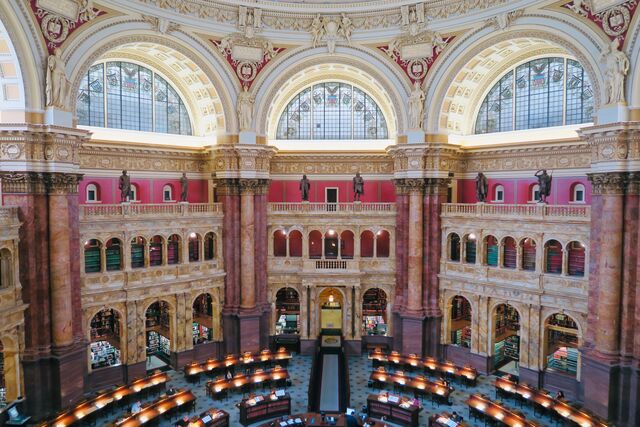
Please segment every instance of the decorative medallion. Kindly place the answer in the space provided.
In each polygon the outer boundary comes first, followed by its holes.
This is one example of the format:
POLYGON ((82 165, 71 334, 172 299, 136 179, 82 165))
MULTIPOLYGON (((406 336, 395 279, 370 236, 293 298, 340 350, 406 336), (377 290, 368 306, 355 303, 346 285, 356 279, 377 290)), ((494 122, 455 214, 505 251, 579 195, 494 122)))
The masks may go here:
POLYGON ((621 46, 623 46, 631 21, 638 6, 638 0, 631 0, 620 2, 620 4, 608 6, 604 5, 599 6, 598 2, 590 2, 582 0, 573 0, 561 6, 572 11, 577 14, 586 18, 593 22, 604 31, 611 40, 618 38, 621 46))
POLYGON ((454 38, 454 35, 443 39, 440 34, 430 31, 425 31, 414 36, 410 35, 406 36, 402 36, 393 40, 389 45, 379 46, 377 48, 385 53, 401 67, 413 84, 417 82, 422 86, 429 70, 439 55, 444 49, 454 38))
POLYGON ((93 7, 93 0, 29 0, 31 8, 45 40, 49 54, 53 54, 56 48, 60 47, 71 34, 85 23, 94 20, 94 19, 108 13, 93 7))
POLYGON ((220 40, 211 40, 234 70, 237 77, 245 90, 249 90, 258 75, 267 64, 277 55, 286 49, 284 48, 276 47, 268 40, 254 37, 249 38, 244 35, 239 33, 235 33, 220 40))

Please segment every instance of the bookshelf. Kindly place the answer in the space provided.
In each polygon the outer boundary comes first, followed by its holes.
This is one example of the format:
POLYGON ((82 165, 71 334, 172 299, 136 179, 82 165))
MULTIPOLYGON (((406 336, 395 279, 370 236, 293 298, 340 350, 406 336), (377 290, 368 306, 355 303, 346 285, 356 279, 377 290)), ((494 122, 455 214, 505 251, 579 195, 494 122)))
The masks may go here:
POLYGON ((276 325, 276 334, 295 334, 299 333, 300 327, 299 325, 300 305, 298 293, 294 288, 283 288, 278 291, 276 295, 276 309, 279 316, 276 325))
POLYGON ((149 246, 149 262, 150 266, 157 266, 162 265, 162 243, 156 242, 152 242, 149 246))
POLYGON ((495 334, 496 338, 502 336, 510 331, 517 332, 520 328, 518 312, 511 306, 502 304, 496 308, 495 323, 495 334))
POLYGON ((160 336, 157 332, 153 331, 148 331, 147 336, 147 354, 150 355, 158 353, 159 349, 159 336, 160 336))
POLYGON ((562 271, 562 250, 560 245, 556 242, 549 242, 547 247, 546 254, 546 273, 560 274, 562 271))
POLYGON ((374 288, 366 291, 363 296, 362 319, 362 326, 363 330, 366 335, 387 335, 387 330, 386 320, 387 298, 386 293, 382 290, 378 288, 374 288))
POLYGON ((536 259, 536 247, 530 242, 524 242, 523 249, 523 264, 522 266, 523 270, 531 271, 535 271, 536 259))
POLYGON ((515 243, 515 241, 511 239, 506 239, 504 247, 504 257, 503 264, 504 262, 504 267, 509 268, 516 268, 517 262, 517 249, 515 243))
POLYGON ((95 245, 93 239, 87 246, 86 244, 84 249, 85 267, 85 273, 93 273, 100 272, 101 268, 100 263, 101 251, 96 241, 95 245))
POLYGON ((106 248, 106 271, 116 271, 121 269, 121 248, 119 244, 120 243, 116 243, 111 245, 106 248))
POLYGON ((474 240, 467 240, 465 250, 466 248, 465 262, 471 264, 475 264, 476 260, 476 241, 474 240))
POLYGON ((211 334, 212 330, 209 328, 197 322, 193 322, 192 326, 193 342, 195 344, 201 343, 205 341, 210 341, 212 338, 211 334))
POLYGON ((132 268, 140 268, 144 267, 144 245, 140 243, 131 243, 131 264, 132 268))
POLYGON ((568 260, 568 274, 572 276, 584 276, 585 264, 585 249, 580 243, 576 242, 572 242, 569 247, 568 260))
POLYGON ((504 344, 504 355, 509 358, 518 362, 519 358, 519 336, 513 335, 505 339, 504 344))
POLYGON ((551 355, 547 356, 547 367, 554 370, 563 371, 576 376, 577 371, 578 355, 578 351, 576 348, 566 347, 561 347, 554 351, 551 355))
POLYGON ((111 338, 119 339, 120 329, 120 322, 117 313, 110 309, 106 309, 97 313, 93 318, 91 322, 91 339, 96 340, 100 338, 106 339, 111 338))
POLYGON ((107 341, 98 341, 90 343, 91 353, 91 365, 92 369, 96 369, 106 367, 119 365, 121 362, 121 355, 120 350, 115 347, 107 341))
POLYGON ((488 266, 498 266, 498 248, 496 239, 492 237, 487 239, 487 257, 486 262, 488 266))
POLYGON ((466 326, 462 328, 452 331, 452 344, 463 347, 468 348, 470 347, 471 337, 471 330, 470 326, 466 326))
POLYGON ((167 262, 169 265, 173 264, 177 264, 179 261, 179 243, 175 239, 173 240, 169 240, 168 244, 167 245, 167 262))

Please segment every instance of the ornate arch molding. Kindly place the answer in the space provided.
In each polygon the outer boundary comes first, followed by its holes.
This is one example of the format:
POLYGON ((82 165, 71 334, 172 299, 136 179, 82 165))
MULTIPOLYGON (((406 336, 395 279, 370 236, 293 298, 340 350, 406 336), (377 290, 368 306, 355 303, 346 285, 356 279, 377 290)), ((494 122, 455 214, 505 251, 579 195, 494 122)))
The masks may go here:
POLYGON ((627 49, 625 49, 629 56, 629 60, 631 65, 630 70, 628 74, 626 91, 625 95, 630 107, 640 108, 640 19, 636 19, 634 27, 627 37, 627 49))
MULTIPOLYGON (((151 31, 146 27, 142 28, 142 24, 132 27, 131 23, 118 22, 107 25, 102 29, 93 33, 86 37, 75 40, 76 45, 69 49, 66 56, 66 70, 73 70, 71 77, 71 94, 77 93, 82 77, 88 71, 89 67, 110 51, 127 44, 134 43, 151 43, 170 48, 181 54, 202 70, 215 90, 218 99, 214 104, 216 114, 219 118, 217 133, 232 132, 236 127, 236 121, 233 104, 235 97, 235 91, 228 89, 233 87, 229 80, 224 66, 204 46, 196 44, 196 40, 192 38, 179 39, 176 32, 170 36, 157 34, 151 31)), ((71 109, 75 112, 77 98, 71 95, 71 109)))
POLYGON ((19 65, 20 76, 22 81, 22 95, 25 111, 42 111, 44 104, 44 59, 46 55, 41 38, 39 38, 32 21, 29 17, 29 12, 26 8, 26 2, 17 2, 19 11, 13 6, 13 2, 3 0, 0 4, 0 18, 6 29, 16 54, 16 59, 19 65))
POLYGON ((409 86, 400 73, 387 61, 382 60, 368 50, 344 47, 338 47, 335 54, 328 57, 325 49, 319 48, 313 49, 307 47, 284 56, 256 81, 255 87, 256 101, 256 129, 259 134, 268 135, 276 133, 268 127, 277 121, 277 116, 286 105, 285 98, 295 95, 294 91, 323 78, 303 78, 302 73, 317 67, 336 65, 359 70, 359 79, 347 73, 335 75, 338 80, 348 81, 366 89, 378 85, 385 92, 382 96, 376 93, 369 93, 376 101, 381 103, 380 107, 390 112, 393 117, 387 117, 391 137, 404 133, 406 126, 406 115, 405 100, 409 92, 409 86), (377 84, 363 80, 370 79, 377 84))
MULTIPOLYGON (((470 33, 456 41, 452 47, 443 52, 443 61, 439 61, 432 71, 433 80, 431 80, 427 92, 426 102, 427 120, 427 128, 430 133, 446 132, 446 123, 441 123, 442 114, 447 94, 460 73, 451 73, 450 70, 462 70, 481 53, 487 49, 501 42, 525 37, 545 41, 564 50, 579 61, 589 76, 593 85, 596 105, 600 105, 604 86, 602 74, 599 65, 600 50, 604 43, 598 36, 592 37, 590 33, 586 34, 584 28, 579 29, 566 21, 562 21, 559 27, 558 20, 545 16, 531 17, 527 16, 518 21, 519 25, 514 25, 508 30, 496 33, 492 27, 484 27, 470 33), (569 36, 567 32, 569 28, 584 37, 569 36), (579 43, 589 41, 588 47, 579 43)), ((494 80, 500 76, 494 75, 494 79, 488 78, 488 80, 494 80)))

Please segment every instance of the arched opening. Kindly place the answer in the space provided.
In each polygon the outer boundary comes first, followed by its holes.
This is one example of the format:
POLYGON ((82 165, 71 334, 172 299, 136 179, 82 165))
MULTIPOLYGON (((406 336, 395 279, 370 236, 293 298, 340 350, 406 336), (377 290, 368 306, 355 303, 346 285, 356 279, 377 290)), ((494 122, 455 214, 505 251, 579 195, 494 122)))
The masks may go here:
POLYGON ((289 257, 302 257, 302 234, 299 230, 294 230, 289 233, 289 257))
POLYGON ((572 186, 571 196, 570 200, 574 203, 585 203, 585 195, 586 191, 584 185, 580 183, 577 183, 572 186))
POLYGON ((121 333, 122 327, 120 315, 116 310, 110 309, 103 309, 96 314, 92 319, 90 325, 90 336, 91 342, 90 346, 91 358, 91 369, 93 370, 101 368, 120 365, 122 363, 121 352, 121 333))
POLYGON ((460 238, 458 234, 453 233, 449 235, 449 261, 460 262, 460 252, 461 248, 460 243, 460 238))
POLYGON ((548 317, 545 323, 545 333, 546 339, 545 346, 546 366, 547 370, 553 370, 576 376, 577 370, 579 356, 578 347, 578 327, 574 320, 566 314, 556 313, 548 317))
POLYGON ((139 201, 141 196, 141 194, 139 191, 138 185, 131 182, 131 186, 129 196, 129 201, 133 202, 135 201, 139 201))
POLYGON ((204 258, 206 261, 215 259, 216 255, 216 236, 214 232, 209 232, 205 234, 204 247, 204 258))
POLYGON ((162 198, 163 202, 170 202, 174 201, 173 198, 173 189, 171 185, 167 184, 163 186, 162 194, 162 198))
POLYGON ((85 273, 93 273, 100 272, 102 267, 101 253, 102 243, 96 239, 90 239, 85 242, 84 247, 84 253, 85 273))
POLYGON ((530 186, 530 201, 532 202, 536 202, 540 201, 540 187, 538 184, 534 184, 530 186))
POLYGON ((488 266, 498 266, 498 260, 499 254, 498 247, 498 243, 497 239, 493 236, 487 236, 485 239, 485 261, 488 266))
POLYGON ((164 239, 162 236, 156 235, 151 238, 149 245, 149 266, 161 266, 163 263, 163 245, 164 239))
POLYGON ((181 242, 181 238, 178 234, 174 234, 169 237, 167 243, 167 264, 171 265, 180 263, 181 259, 181 253, 180 246, 181 242))
POLYGON ((494 345, 493 352, 494 357, 493 359, 494 369, 503 372, 518 375, 520 347, 520 337, 519 339, 520 324, 519 313, 514 307, 508 304, 500 304, 494 308, 494 315, 493 322, 494 328, 493 341, 494 345))
POLYGON ((362 335, 377 335, 386 336, 388 332, 387 306, 388 302, 387 295, 384 290, 377 288, 367 289, 363 296, 362 309, 362 335))
POLYGON ((213 300, 211 294, 205 293, 198 296, 195 300, 192 307, 193 321, 192 320, 193 340, 193 344, 195 345, 213 341, 213 300))
POLYGON ((373 232, 369 230, 366 230, 361 233, 360 240, 360 256, 365 258, 369 257, 373 257, 374 253, 374 236, 373 232))
POLYGON ((287 238, 285 230, 276 230, 273 234, 273 251, 274 251, 273 255, 276 257, 286 257, 286 252, 287 238))
POLYGON ((298 292, 294 289, 289 287, 279 289, 276 295, 276 320, 275 331, 276 335, 289 334, 300 334, 300 300, 298 292))
POLYGON ((343 298, 341 292, 334 288, 326 288, 319 294, 320 316, 320 326, 321 330, 325 329, 330 330, 342 330, 342 318, 343 298))
POLYGON ((324 240, 324 254, 326 259, 337 259, 338 255, 338 234, 334 229, 330 229, 325 233, 324 240))
POLYGON ((138 236, 131 239, 131 268, 143 268, 145 265, 145 238, 138 236))
POLYGON ((199 262, 201 259, 200 248, 201 238, 199 234, 193 232, 189 234, 188 246, 188 250, 189 262, 199 262))
POLYGON ((552 274, 561 274, 562 272, 563 252, 561 243, 556 240, 551 240, 546 242, 544 247, 545 251, 545 272, 552 274))
POLYGON ((476 264, 476 246, 477 248, 476 239, 476 235, 472 233, 466 236, 465 249, 465 262, 469 264, 476 264))
POLYGON ((99 202, 100 198, 99 190, 99 186, 97 184, 91 183, 87 185, 86 190, 86 202, 89 203, 94 203, 99 202))
POLYGON ((320 259, 322 256, 322 235, 320 231, 314 230, 309 233, 309 257, 312 259, 320 259))
POLYGON ((451 339, 451 344, 467 348, 470 348, 471 344, 471 331, 472 311, 470 302, 463 296, 457 295, 453 297, 451 305, 450 327, 451 339))
POLYGON ((354 233, 349 230, 345 230, 340 234, 341 256, 342 259, 353 259, 354 255, 354 233))
POLYGON ((526 271, 536 271, 536 243, 533 239, 529 238, 524 238, 521 243, 522 247, 522 269, 526 271))
POLYGON ((5 377, 5 372, 4 349, 2 341, 0 341, 0 408, 3 408, 7 403, 7 387, 5 377))
POLYGON ((503 239, 503 267, 513 269, 515 269, 517 265, 517 247, 515 239, 511 237, 507 237, 503 239))
POLYGON ((116 238, 112 238, 107 241, 106 244, 105 254, 106 258, 106 271, 118 271, 122 269, 122 242, 116 238))
POLYGON ((390 233, 386 230, 379 230, 376 234, 376 257, 389 257, 390 253, 390 233))
POLYGON ((502 185, 496 185, 494 189, 494 200, 492 201, 500 203, 504 202, 505 196, 504 186, 502 185))
POLYGON ((151 304, 147 309, 145 315, 146 339, 147 370, 165 366, 170 363, 170 356, 171 318, 170 307, 168 303, 164 301, 160 301, 151 304))
POLYGON ((583 277, 585 273, 585 246, 581 243, 576 241, 572 241, 567 245, 568 253, 568 276, 574 276, 583 277))
POLYGON ((0 289, 6 288, 12 286, 13 282, 12 278, 13 274, 13 261, 11 252, 5 248, 0 251, 0 289))

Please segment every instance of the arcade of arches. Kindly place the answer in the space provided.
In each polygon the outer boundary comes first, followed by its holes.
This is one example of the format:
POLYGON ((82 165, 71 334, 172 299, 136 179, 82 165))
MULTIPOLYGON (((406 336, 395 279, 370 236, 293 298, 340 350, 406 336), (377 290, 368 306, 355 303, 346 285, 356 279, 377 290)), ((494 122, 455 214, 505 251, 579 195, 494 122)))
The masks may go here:
POLYGON ((342 1, 238 1, 6 0, 0 3, 0 409, 19 399, 22 411, 40 420, 102 388, 130 381, 156 369, 181 369, 189 362, 283 346, 302 355, 314 355, 322 333, 338 333, 346 355, 362 355, 377 347, 475 367, 482 375, 509 374, 536 387, 564 393, 583 407, 620 426, 640 425, 640 294, 638 276, 640 188, 640 24, 637 1, 449 1, 342 1))

